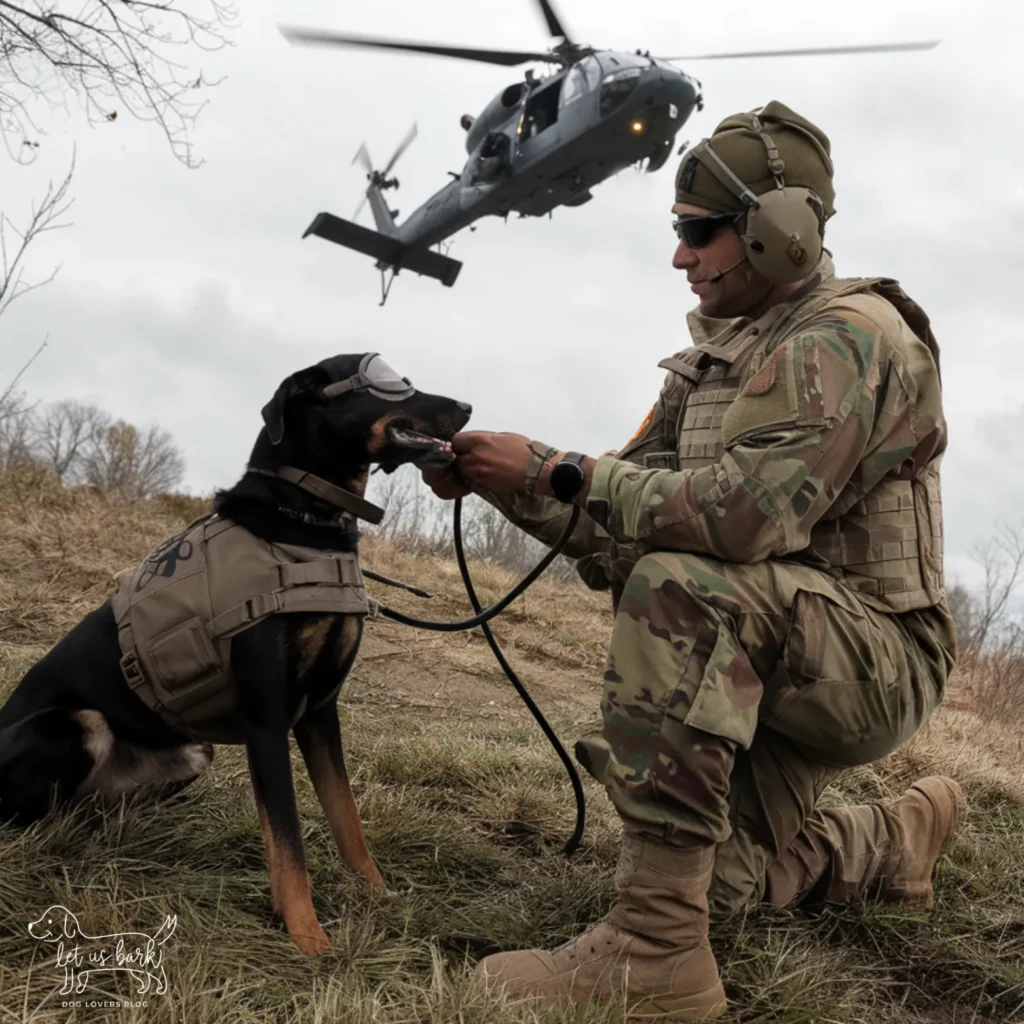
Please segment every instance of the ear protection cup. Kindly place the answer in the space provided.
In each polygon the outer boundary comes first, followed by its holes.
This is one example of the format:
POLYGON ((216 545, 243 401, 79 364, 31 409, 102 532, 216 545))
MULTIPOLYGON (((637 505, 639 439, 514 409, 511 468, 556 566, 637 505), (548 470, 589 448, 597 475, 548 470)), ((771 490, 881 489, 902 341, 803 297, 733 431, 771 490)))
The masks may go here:
POLYGON ((813 270, 821 256, 822 246, 818 211, 822 202, 811 190, 801 187, 784 187, 771 190, 758 197, 756 206, 749 208, 742 236, 749 262, 760 275, 773 282, 787 283, 799 280, 813 270))

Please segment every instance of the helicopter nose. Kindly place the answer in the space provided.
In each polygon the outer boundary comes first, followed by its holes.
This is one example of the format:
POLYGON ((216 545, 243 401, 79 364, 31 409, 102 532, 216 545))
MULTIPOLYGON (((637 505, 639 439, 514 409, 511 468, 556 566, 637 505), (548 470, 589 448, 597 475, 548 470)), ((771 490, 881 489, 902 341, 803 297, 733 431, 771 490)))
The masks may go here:
POLYGON ((456 404, 459 410, 466 414, 467 416, 471 415, 472 411, 472 407, 470 404, 459 401, 456 404))

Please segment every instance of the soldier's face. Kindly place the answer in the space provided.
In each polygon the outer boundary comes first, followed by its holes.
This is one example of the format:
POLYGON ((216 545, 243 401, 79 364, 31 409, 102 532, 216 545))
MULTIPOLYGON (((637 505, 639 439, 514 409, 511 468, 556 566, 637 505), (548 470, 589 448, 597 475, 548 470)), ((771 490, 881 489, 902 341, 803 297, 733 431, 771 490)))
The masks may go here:
MULTIPOLYGON (((686 272, 691 291, 699 297, 699 309, 703 315, 716 318, 730 318, 748 315, 749 311, 763 301, 767 292, 771 290, 771 284, 754 270, 747 259, 743 243, 736 226, 724 225, 718 229, 707 244, 698 248, 690 248, 685 241, 679 241, 673 259, 673 267, 686 272)), ((687 204, 673 205, 673 213, 681 216, 706 215, 713 211, 687 204)))

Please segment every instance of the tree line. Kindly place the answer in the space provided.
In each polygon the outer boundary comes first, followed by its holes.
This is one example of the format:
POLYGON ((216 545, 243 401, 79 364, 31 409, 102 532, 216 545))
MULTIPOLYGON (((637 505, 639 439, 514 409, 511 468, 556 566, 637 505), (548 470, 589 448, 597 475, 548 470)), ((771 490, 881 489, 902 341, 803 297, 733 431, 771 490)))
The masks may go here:
POLYGON ((71 400, 63 400, 43 405, 29 405, 22 394, 12 393, 0 397, 0 471, 8 472, 24 464, 51 468, 63 485, 91 485, 131 499, 144 499, 172 491, 183 481, 185 469, 184 459, 168 432, 156 425, 140 427, 114 417, 99 406, 71 400))

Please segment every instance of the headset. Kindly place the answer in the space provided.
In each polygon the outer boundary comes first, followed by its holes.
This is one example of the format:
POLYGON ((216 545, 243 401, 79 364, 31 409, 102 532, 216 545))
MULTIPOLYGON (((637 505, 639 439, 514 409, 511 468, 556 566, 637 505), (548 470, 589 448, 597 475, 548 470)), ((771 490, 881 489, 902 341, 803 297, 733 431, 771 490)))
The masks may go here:
MULTIPOLYGON (((786 283, 797 281, 807 276, 819 262, 823 247, 824 203, 813 191, 805 187, 787 186, 784 179, 785 166, 777 147, 757 116, 751 114, 752 129, 766 146, 768 168, 775 181, 775 189, 757 196, 737 177, 710 145, 711 139, 705 138, 692 149, 689 155, 699 161, 731 193, 744 202, 746 213, 741 232, 747 258, 756 271, 771 282, 786 283)), ((831 174, 832 161, 817 138, 797 125, 784 122, 786 128, 799 131, 813 143, 831 174)))

